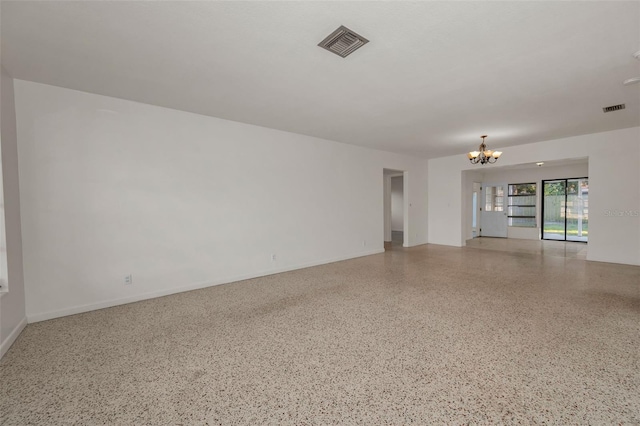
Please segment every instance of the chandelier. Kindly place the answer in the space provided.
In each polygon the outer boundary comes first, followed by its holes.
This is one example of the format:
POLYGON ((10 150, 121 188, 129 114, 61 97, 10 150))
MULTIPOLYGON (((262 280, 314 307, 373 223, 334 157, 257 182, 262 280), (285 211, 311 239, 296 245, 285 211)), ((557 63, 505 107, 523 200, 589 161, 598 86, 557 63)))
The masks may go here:
POLYGON ((471 163, 476 164, 481 163, 479 164, 495 163, 501 155, 503 153, 500 151, 494 151, 487 149, 485 142, 486 135, 481 136, 482 142, 479 147, 479 151, 470 151, 467 155, 471 163))

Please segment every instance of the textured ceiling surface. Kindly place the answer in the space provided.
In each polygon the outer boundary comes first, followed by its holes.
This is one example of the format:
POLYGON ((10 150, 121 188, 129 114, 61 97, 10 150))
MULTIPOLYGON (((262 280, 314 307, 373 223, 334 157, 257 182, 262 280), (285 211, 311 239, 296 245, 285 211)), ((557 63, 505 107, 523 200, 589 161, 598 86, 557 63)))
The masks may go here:
POLYGON ((385 150, 428 157, 462 153, 478 147, 480 134, 488 134, 488 146, 494 148, 640 125, 640 85, 623 87, 622 80, 640 75, 640 63, 631 56, 640 49, 640 2, 24 2, 1 2, 2 64, 13 77, 121 98, 385 150), (371 41, 345 59, 319 48, 317 43, 342 24, 371 41), (626 110, 603 114, 602 107, 626 102, 626 110))

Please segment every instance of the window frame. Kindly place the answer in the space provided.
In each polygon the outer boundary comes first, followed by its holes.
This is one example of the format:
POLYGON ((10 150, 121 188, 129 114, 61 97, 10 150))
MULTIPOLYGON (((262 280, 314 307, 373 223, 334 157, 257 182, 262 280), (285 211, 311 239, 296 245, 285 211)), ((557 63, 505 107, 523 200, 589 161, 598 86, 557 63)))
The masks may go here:
POLYGON ((507 187, 507 226, 515 228, 537 228, 537 210, 538 182, 524 182, 522 183, 510 183, 507 187), (534 194, 529 193, 525 194, 512 194, 512 187, 520 186, 521 185, 529 185, 534 187, 534 194), (533 208, 534 214, 532 215, 511 215, 511 207, 518 207, 533 208), (518 197, 533 197, 534 201, 533 205, 529 204, 525 205, 519 204, 512 204, 512 198, 516 198, 518 197), (519 219, 533 219, 532 226, 512 224, 514 218, 519 219))

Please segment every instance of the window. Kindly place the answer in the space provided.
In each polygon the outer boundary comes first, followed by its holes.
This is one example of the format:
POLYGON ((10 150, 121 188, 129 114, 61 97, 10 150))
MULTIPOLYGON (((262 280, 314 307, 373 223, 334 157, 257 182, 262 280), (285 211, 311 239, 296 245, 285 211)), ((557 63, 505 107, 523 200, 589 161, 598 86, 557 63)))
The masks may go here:
POLYGON ((536 183, 526 183, 524 184, 510 184, 508 188, 508 226, 513 227, 536 227, 536 183))
POLYGON ((501 186, 490 186, 486 188, 485 211, 489 212, 494 211, 499 212, 504 210, 504 188, 501 186))

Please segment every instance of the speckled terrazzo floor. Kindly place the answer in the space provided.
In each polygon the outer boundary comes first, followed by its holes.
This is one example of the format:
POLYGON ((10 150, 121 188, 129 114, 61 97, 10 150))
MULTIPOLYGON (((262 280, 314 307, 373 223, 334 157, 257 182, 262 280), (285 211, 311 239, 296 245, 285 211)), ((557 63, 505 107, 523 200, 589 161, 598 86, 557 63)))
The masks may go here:
POLYGON ((588 244, 579 242, 561 241, 539 240, 530 240, 503 238, 480 237, 466 241, 466 246, 472 248, 479 248, 485 250, 507 251, 512 253, 529 254, 538 254, 546 256, 557 256, 574 259, 579 259, 586 260, 588 248, 588 244))
POLYGON ((571 258, 430 245, 407 249, 395 249, 383 254, 195 291, 29 325, 0 363, 0 424, 119 424, 306 424, 640 424, 640 267, 593 263, 571 258))

